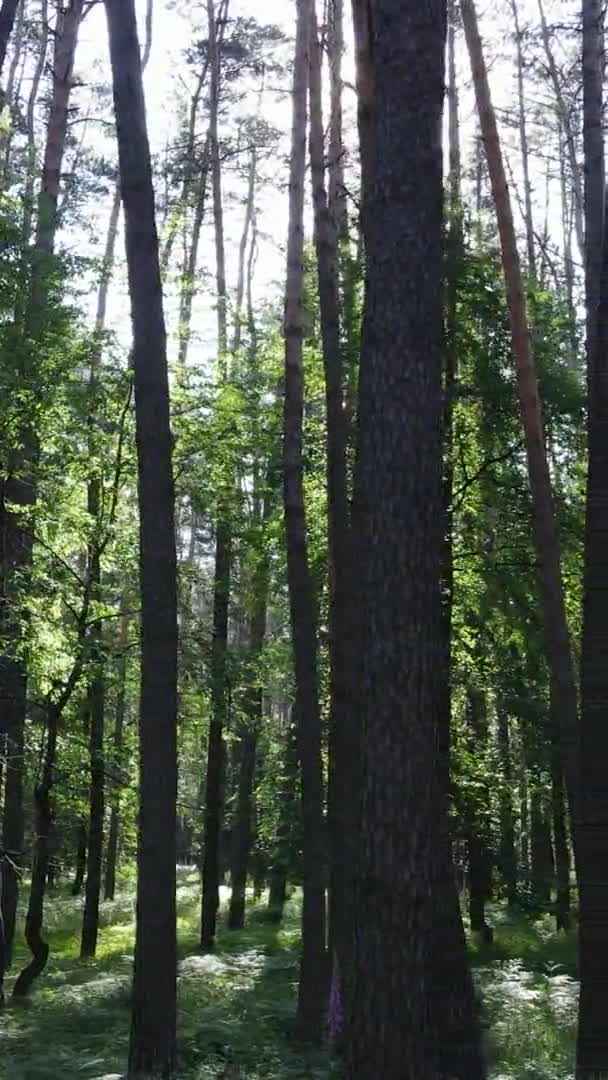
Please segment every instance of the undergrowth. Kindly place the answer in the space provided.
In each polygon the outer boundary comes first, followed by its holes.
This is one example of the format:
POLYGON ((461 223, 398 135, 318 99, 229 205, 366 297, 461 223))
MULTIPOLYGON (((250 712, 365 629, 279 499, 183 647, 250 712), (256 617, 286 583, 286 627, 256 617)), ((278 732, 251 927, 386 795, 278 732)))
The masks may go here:
MULTIPOLYGON (((249 907, 247 928, 240 932, 219 931, 217 952, 209 957, 198 954, 199 884, 196 872, 180 872, 178 895, 180 1080, 209 1080, 223 1076, 227 1061, 238 1062, 244 1080, 327 1080, 340 1074, 328 1055, 305 1055, 292 1037, 298 967, 298 902, 289 904, 282 927, 271 926, 260 909, 249 907)), ((97 959, 85 962, 78 961, 81 903, 60 894, 50 900, 46 914, 51 953, 48 969, 26 1005, 10 1004, 0 1016, 0 1080, 88 1080, 109 1076, 120 1077, 126 1061, 133 938, 133 895, 125 891, 114 903, 102 905, 102 924, 97 959)), ((522 918, 509 917, 499 908, 493 913, 497 936, 492 946, 470 946, 476 980, 483 999, 483 1012, 492 1080, 567 1080, 572 1074, 575 1010, 574 939, 551 931, 548 919, 533 923, 522 918)), ((26 955, 20 944, 15 960, 13 979, 26 955)))

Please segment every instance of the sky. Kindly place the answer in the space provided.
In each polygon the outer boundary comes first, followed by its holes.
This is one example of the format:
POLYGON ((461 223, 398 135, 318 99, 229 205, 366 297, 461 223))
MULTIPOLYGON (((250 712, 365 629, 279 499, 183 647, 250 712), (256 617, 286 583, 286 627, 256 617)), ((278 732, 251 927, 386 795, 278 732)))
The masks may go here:
MULTIPOLYGON (((149 134, 153 154, 160 157, 177 134, 177 101, 189 94, 183 51, 191 43, 193 19, 204 25, 204 4, 180 0, 154 0, 153 51, 144 77, 149 134)), ((279 298, 284 277, 284 250, 287 228, 287 178, 291 103, 289 93, 290 79, 287 75, 282 86, 269 88, 264 97, 263 116, 285 134, 277 155, 263 166, 258 201, 260 248, 256 268, 255 292, 258 299, 279 298)), ((83 130, 86 142, 112 160, 116 154, 112 139, 99 128, 99 104, 91 104, 90 82, 110 82, 105 16, 102 3, 98 3, 89 11, 82 27, 76 65, 80 85, 76 94, 81 116, 89 110, 92 117, 83 130)), ((490 74, 494 101, 499 110, 514 104, 515 91, 510 0, 479 0, 478 7, 482 32, 492 56, 490 74)), ((110 184, 107 199, 96 198, 87 209, 88 229, 65 230, 61 240, 70 250, 102 257, 111 200, 110 184)), ((226 241, 229 287, 234 288, 236 277, 236 253, 243 219, 242 186, 227 170, 225 177, 226 215, 226 241)), ((278 23, 290 38, 295 30, 295 3, 291 0, 231 0, 230 10, 233 15, 253 15, 261 21, 278 23)), ((195 300, 193 360, 197 362, 214 354, 215 320, 212 290, 203 287, 195 300)), ((459 40, 458 67, 464 157, 472 157, 476 136, 475 109, 464 42, 459 40)), ((127 349, 129 341, 128 298, 124 268, 116 276, 110 295, 109 323, 127 349)), ((349 47, 344 64, 346 118, 354 139, 355 98, 352 51, 349 47)), ((545 187, 544 162, 534 157, 532 182, 537 216, 544 215, 545 187)), ((170 347, 173 351, 176 340, 177 301, 174 283, 167 281, 165 301, 170 347)), ((215 267, 210 213, 199 257, 202 269, 213 275, 215 267)), ((505 153, 514 176, 519 179, 520 169, 516 132, 503 129, 505 153)), ((517 0, 522 24, 538 22, 538 0, 517 0)), ((548 18, 561 17, 572 9, 574 0, 544 0, 548 18)), ((560 227, 555 183, 551 195, 551 220, 554 231, 560 227)), ((136 0, 141 38, 143 34, 146 0, 136 0)), ((540 128, 533 129, 533 141, 543 147, 542 114, 540 128)), ((93 287, 87 302, 91 312, 94 308, 95 292, 93 287)), ((246 104, 250 113, 255 109, 253 98, 246 104)), ((309 207, 306 215, 309 232, 311 221, 309 207)), ((542 231, 543 221, 537 220, 537 228, 542 231)))

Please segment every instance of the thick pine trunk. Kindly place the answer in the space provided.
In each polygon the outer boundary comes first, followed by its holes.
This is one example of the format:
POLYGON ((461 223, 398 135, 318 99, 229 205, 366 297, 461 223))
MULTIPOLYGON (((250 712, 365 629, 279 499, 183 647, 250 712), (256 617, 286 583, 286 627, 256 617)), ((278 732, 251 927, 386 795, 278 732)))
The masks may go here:
POLYGON ((321 1042, 326 1004, 327 968, 325 949, 325 924, 323 782, 321 752, 321 729, 317 661, 317 607, 309 561, 306 513, 303 480, 303 416, 304 394, 303 351, 304 326, 303 293, 304 289, 303 238, 304 184, 306 153, 306 102, 308 82, 311 12, 310 0, 298 0, 293 90, 293 102, 289 194, 289 219, 285 313, 285 383, 283 449, 283 487, 287 553, 287 570, 296 690, 296 715, 302 783, 303 865, 302 953, 298 999, 298 1032, 304 1040, 315 1043, 321 1042))
POLYGON ((169 1080, 175 1073, 176 1004, 176 913, 177 685, 177 601, 173 487, 166 340, 151 168, 140 57, 133 0, 106 0, 112 70, 132 318, 140 527, 140 567, 142 654, 140 710, 140 766, 137 918, 132 1013, 128 1074, 131 1080, 158 1077, 169 1080))
POLYGON ((410 7, 394 0, 375 3, 371 30, 368 4, 357 4, 359 58, 374 59, 373 71, 359 69, 361 142, 365 192, 363 214, 367 260, 366 296, 360 381, 359 444, 355 513, 359 591, 357 611, 364 634, 357 666, 362 728, 364 732, 361 834, 356 880, 355 986, 348 1075, 359 1080, 435 1080, 451 1058, 461 1077, 474 1078, 483 1074, 476 1034, 465 1051, 470 1032, 450 1014, 450 989, 469 985, 462 933, 448 853, 446 812, 447 734, 445 719, 445 635, 440 588, 443 531, 442 396, 442 162, 439 136, 443 101, 446 4, 438 2, 410 7))
POLYGON ((474 3, 470 0, 461 0, 461 13, 470 57, 480 122, 496 212, 511 325, 512 351, 517 377, 521 415, 526 443, 529 478, 533 508, 534 541, 536 548, 547 657, 560 732, 569 803, 572 812, 576 804, 578 783, 577 768, 578 718, 577 691, 565 605, 561 566, 560 540, 556 520, 545 443, 543 419, 526 309, 525 295, 509 195, 495 115, 492 103, 474 3))
POLYGON ((585 0, 583 7, 583 54, 586 252, 587 365, 588 406, 587 417, 588 443, 581 677, 581 736, 580 803, 575 835, 579 868, 579 967, 581 984, 577 1052, 576 1080, 608 1077, 608 1030, 605 1019, 608 1008, 608 790, 604 766, 608 749, 608 628, 606 606, 608 587, 608 222, 605 199, 603 119, 603 17, 601 0, 585 0))

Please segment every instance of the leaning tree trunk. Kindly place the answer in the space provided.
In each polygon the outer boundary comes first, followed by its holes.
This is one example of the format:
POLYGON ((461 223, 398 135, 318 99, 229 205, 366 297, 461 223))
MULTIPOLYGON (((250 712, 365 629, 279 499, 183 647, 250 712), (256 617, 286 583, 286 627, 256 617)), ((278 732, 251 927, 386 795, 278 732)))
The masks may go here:
MULTIPOLYGON (((29 515, 37 499, 38 436, 33 422, 26 422, 19 434, 19 441, 8 462, 8 477, 0 488, 0 525, 2 537, 2 594, 0 598, 0 618, 3 634, 10 643, 10 653, 0 657, 0 734, 7 733, 11 759, 7 782, 2 844, 12 854, 10 861, 3 860, 2 910, 9 957, 13 938, 24 833, 23 814, 23 779, 27 684, 26 661, 18 658, 22 645, 22 612, 18 611, 20 592, 32 571, 33 533, 29 515)), ((74 58, 84 0, 73 0, 61 14, 55 32, 52 99, 48 122, 41 184, 38 200, 38 220, 31 262, 31 282, 22 326, 26 342, 25 355, 31 360, 44 329, 48 297, 49 278, 57 225, 57 211, 63 156, 66 140, 74 58)), ((31 377, 28 367, 22 378, 26 387, 31 377)))
POLYGON ((470 57, 480 122, 496 211, 511 326, 512 350, 517 377, 521 415, 526 443, 529 478, 533 508, 534 539, 538 561, 539 587, 542 605, 547 656, 558 719, 570 810, 574 818, 578 783, 577 770, 577 745, 578 711, 577 692, 562 582, 560 543, 545 444, 543 418, 526 309, 525 296, 511 206, 494 110, 492 105, 486 68, 473 0, 461 0, 461 12, 470 57))
POLYGON ((325 930, 323 786, 321 751, 321 720, 319 702, 317 659, 317 610, 309 559, 303 479, 303 418, 304 396, 303 354, 304 276, 303 225, 306 146, 306 104, 311 17, 311 0, 297 0, 297 21, 293 86, 293 107, 289 191, 289 216, 285 313, 285 383, 283 449, 283 486, 287 555, 287 570, 296 690, 296 705, 302 785, 303 862, 302 952, 298 1001, 298 1032, 304 1040, 314 1043, 321 1042, 326 1002, 327 974, 325 948, 325 930))
POLYGON ((599 0, 585 0, 583 7, 583 67, 585 169, 587 359, 588 408, 587 413, 588 447, 581 673, 581 740, 579 817, 576 829, 577 854, 579 861, 579 965, 581 985, 577 1050, 576 1080, 589 1080, 608 1076, 608 1031, 605 1021, 608 1002, 608 793, 602 766, 607 752, 608 690, 608 645, 606 599, 608 592, 608 562, 606 558, 606 541, 608 534, 608 216, 605 200, 603 117, 603 84, 604 70, 602 5, 599 0))
POLYGON ((106 0, 110 47, 133 330, 133 346, 140 525, 140 570, 142 657, 140 709, 140 763, 137 922, 128 1075, 131 1080, 152 1076, 167 1078, 174 1076, 176 1023, 176 896, 177 702, 177 601, 173 482, 166 339, 152 177, 134 0, 106 0))

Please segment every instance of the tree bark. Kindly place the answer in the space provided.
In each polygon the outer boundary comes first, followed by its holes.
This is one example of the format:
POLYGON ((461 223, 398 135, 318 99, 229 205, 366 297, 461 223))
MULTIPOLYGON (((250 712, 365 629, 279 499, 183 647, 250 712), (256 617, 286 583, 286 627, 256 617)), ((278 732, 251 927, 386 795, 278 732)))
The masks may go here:
POLYGON ((130 1080, 157 1077, 169 1080, 175 1073, 176 1003, 176 896, 177 702, 177 600, 173 486, 166 339, 152 177, 134 0, 106 0, 123 206, 132 319, 140 525, 140 568, 142 655, 139 731, 140 735, 140 766, 137 919, 132 1013, 128 1073, 130 1080))
POLYGON ((607 857, 608 829, 608 795, 601 765, 606 749, 608 636, 606 630, 606 598, 608 587, 608 564, 605 551, 608 537, 608 219, 605 200, 603 117, 603 17, 601 0, 585 0, 583 7, 583 65, 585 166, 587 378, 588 399, 587 418, 588 449, 581 668, 581 739, 579 816, 574 833, 579 864, 579 965, 581 988, 579 1003, 576 1080, 590 1080, 608 1075, 608 1034, 604 1020, 608 1003, 608 880, 607 857))
MULTIPOLYGON (((448 880, 446 801, 445 642, 440 585, 444 518, 442 480, 442 281, 443 277, 441 116, 443 100, 446 3, 406 6, 398 0, 384 0, 366 7, 374 93, 368 136, 372 165, 367 171, 363 218, 367 261, 366 292, 360 381, 359 438, 354 520, 357 529, 358 613, 363 638, 357 660, 361 723, 364 732, 361 830, 356 882, 355 992, 348 1075, 359 1080, 436 1080, 444 1063, 443 1035, 451 1027, 446 990, 462 977, 467 982, 462 928, 448 880), (449 953, 449 973, 434 944, 438 930, 442 952, 449 953)), ((462 1060, 458 1075, 472 1078, 483 1074, 478 1047, 473 1047, 467 1068, 462 1060)), ((450 1050, 456 1055, 453 1030, 449 1031, 450 1050)))
POLYGON ((356 851, 356 764, 359 742, 351 690, 349 603, 350 593, 350 528, 346 457, 346 420, 344 408, 344 368, 341 337, 338 234, 335 213, 331 210, 325 183, 324 133, 322 105, 321 57, 314 0, 311 9, 309 89, 310 113, 309 147, 314 215, 314 235, 316 254, 325 386, 327 441, 327 478, 329 569, 330 743, 328 800, 331 853, 330 882, 330 928, 331 948, 336 950, 343 996, 350 1001, 352 978, 353 908, 353 869, 356 851))
POLYGON ((298 767, 298 744, 296 724, 288 712, 287 719, 283 767, 279 785, 278 796, 279 807, 277 831, 274 843, 274 852, 270 872, 268 911, 271 921, 277 923, 281 921, 286 900, 293 825, 298 767))
POLYGON ((304 311, 303 219, 306 148, 306 100, 308 84, 311 14, 310 0, 297 0, 297 21, 293 85, 293 100, 289 192, 289 217, 285 311, 285 386, 283 442, 283 489, 287 552, 287 571, 296 691, 296 710, 302 782, 303 866, 302 954, 298 998, 298 1031, 301 1038, 312 1043, 321 1042, 326 1002, 327 974, 325 948, 325 924, 323 786, 321 754, 321 722, 318 691, 317 649, 317 610, 309 559, 303 480, 303 421, 304 387, 303 365, 304 311))
MULTIPOLYGON (((228 625, 232 560, 232 530, 230 518, 230 503, 233 485, 232 468, 221 482, 217 508, 211 667, 211 703, 205 793, 201 927, 201 947, 205 952, 214 950, 217 915, 219 904, 220 864, 220 839, 223 819, 225 755, 224 732, 228 711, 227 661, 228 657, 228 625)), ((209 139, 211 166, 216 266, 217 342, 218 384, 223 387, 227 378, 227 302, 221 164, 218 127, 221 63, 218 45, 214 0, 207 0, 210 65, 210 106, 209 139)))
POLYGON ((511 206, 495 115, 492 105, 487 74, 473 0, 461 0, 461 12, 470 57, 480 122, 496 211, 511 326, 512 351, 517 377, 521 414, 526 442, 528 469, 533 508, 534 539, 538 560, 539 588, 543 613, 545 639, 552 689, 558 712, 562 751, 570 809, 576 806, 577 779, 578 704, 561 569, 560 542, 555 515, 551 482, 546 453, 543 420, 527 316, 524 290, 511 206))

